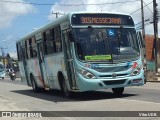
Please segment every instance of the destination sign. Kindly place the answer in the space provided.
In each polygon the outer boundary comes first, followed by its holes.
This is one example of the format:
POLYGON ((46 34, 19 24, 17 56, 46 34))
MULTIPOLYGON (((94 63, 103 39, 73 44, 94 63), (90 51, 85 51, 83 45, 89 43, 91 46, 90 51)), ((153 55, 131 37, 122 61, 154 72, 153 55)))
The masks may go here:
POLYGON ((105 14, 101 13, 103 14, 76 14, 72 15, 71 21, 72 23, 72 25, 127 25, 134 26, 134 23, 131 17, 127 15, 113 14, 105 14))
POLYGON ((90 17, 81 17, 81 23, 86 24, 91 24, 89 23, 96 24, 121 24, 121 18, 104 18, 90 17))

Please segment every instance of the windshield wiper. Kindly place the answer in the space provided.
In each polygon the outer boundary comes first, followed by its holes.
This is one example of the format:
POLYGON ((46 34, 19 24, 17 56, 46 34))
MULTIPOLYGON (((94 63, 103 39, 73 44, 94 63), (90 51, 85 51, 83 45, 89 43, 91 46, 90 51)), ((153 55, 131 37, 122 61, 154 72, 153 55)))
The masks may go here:
POLYGON ((88 26, 88 29, 93 32, 94 30, 95 29, 91 26, 88 26))
POLYGON ((91 26, 88 26, 88 29, 95 35, 96 39, 98 39, 99 42, 100 36, 103 38, 103 33, 101 31, 101 35, 98 34, 100 33, 91 26))
POLYGON ((98 34, 98 31, 93 28, 92 26, 88 26, 88 28, 97 38, 98 34))

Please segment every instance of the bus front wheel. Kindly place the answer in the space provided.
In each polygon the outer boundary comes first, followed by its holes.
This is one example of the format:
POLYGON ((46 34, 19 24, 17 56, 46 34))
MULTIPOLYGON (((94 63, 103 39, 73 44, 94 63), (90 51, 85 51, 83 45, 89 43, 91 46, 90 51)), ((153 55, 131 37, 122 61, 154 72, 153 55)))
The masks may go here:
POLYGON ((72 93, 69 89, 69 86, 68 86, 66 81, 64 79, 63 82, 63 92, 65 97, 70 98, 72 97, 72 93))
POLYGON ((118 96, 123 94, 124 90, 124 87, 120 87, 122 88, 112 88, 113 93, 118 96))

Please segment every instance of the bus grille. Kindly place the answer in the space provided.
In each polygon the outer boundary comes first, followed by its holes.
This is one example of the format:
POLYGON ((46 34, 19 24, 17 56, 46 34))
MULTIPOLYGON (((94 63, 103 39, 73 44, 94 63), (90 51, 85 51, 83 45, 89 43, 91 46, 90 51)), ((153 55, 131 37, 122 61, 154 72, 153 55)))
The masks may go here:
POLYGON ((124 84, 126 80, 127 79, 123 79, 121 80, 114 80, 104 81, 102 82, 106 85, 111 85, 124 84))
MULTIPOLYGON (((127 72, 126 74, 117 74, 117 77, 128 76, 127 72)), ((98 77, 112 77, 112 75, 101 75, 98 77)))
POLYGON ((105 68, 101 67, 95 68, 93 69, 96 70, 96 71, 104 73, 109 72, 116 72, 125 71, 131 68, 131 66, 129 65, 127 66, 120 66, 116 67, 118 66, 114 67, 103 67, 105 68))

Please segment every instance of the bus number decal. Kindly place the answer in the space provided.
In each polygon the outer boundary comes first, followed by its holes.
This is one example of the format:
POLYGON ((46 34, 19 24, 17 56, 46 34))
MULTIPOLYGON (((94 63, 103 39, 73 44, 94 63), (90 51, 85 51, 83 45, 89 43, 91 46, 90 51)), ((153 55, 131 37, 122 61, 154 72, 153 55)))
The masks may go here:
POLYGON ((99 64, 85 64, 84 66, 87 68, 99 68, 99 64))
POLYGON ((92 64, 91 68, 99 68, 99 64, 92 64))

